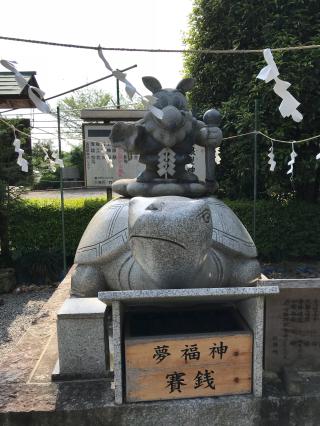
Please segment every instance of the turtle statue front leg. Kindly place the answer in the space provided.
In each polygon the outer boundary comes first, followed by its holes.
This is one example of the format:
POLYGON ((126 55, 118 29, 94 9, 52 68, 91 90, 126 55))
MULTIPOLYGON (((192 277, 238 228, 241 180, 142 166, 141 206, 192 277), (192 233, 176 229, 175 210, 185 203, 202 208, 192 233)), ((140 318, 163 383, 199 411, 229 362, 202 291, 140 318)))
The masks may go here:
POLYGON ((247 258, 240 255, 223 253, 223 251, 218 248, 213 248, 210 252, 207 260, 205 274, 210 277, 211 285, 212 287, 233 286, 249 286, 259 279, 261 274, 260 265, 257 259, 253 258, 247 258))
POLYGON ((250 286, 260 278, 261 274, 261 268, 259 263, 257 259, 252 259, 240 257, 235 257, 232 261, 231 269, 232 273, 229 279, 229 285, 236 286, 250 286))
POLYGON ((76 265, 75 269, 71 277, 71 296, 80 297, 97 297, 98 292, 106 290, 106 282, 104 276, 100 270, 99 266, 87 265, 84 264, 80 265, 76 265))

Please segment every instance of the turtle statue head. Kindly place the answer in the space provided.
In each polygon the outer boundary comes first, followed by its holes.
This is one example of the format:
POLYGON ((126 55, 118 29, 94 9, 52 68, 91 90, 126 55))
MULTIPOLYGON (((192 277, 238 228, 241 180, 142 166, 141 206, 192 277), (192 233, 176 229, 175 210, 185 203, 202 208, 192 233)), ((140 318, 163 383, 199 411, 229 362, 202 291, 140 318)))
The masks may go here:
POLYGON ((184 286, 201 268, 206 258, 212 239, 212 232, 213 228, 210 209, 205 199, 192 200, 177 196, 165 196, 152 198, 136 197, 129 201, 129 219, 128 223, 129 237, 129 242, 133 257, 145 273, 157 282, 161 282, 164 286, 175 288, 184 286))
POLYGON ((186 78, 180 81, 175 89, 162 88, 161 84, 155 77, 147 76, 142 78, 145 87, 150 90, 155 98, 157 99, 153 106, 161 110, 162 110, 163 116, 159 122, 160 126, 165 129, 174 131, 174 130, 183 126, 185 122, 185 117, 188 110, 187 100, 185 96, 186 92, 191 90, 195 83, 194 78, 186 78))

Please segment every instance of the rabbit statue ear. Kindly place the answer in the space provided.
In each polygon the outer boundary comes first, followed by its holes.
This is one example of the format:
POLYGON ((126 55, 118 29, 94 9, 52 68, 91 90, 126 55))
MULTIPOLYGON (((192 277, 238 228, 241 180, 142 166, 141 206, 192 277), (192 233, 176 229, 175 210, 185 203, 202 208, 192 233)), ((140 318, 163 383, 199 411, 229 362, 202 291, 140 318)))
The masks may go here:
POLYGON ((145 87, 153 93, 155 93, 161 90, 162 88, 161 83, 155 78, 151 76, 144 76, 143 78, 142 76, 143 85, 144 83, 145 87))
POLYGON ((185 78, 180 81, 176 88, 178 90, 184 94, 192 89, 195 84, 195 79, 193 78, 185 78))

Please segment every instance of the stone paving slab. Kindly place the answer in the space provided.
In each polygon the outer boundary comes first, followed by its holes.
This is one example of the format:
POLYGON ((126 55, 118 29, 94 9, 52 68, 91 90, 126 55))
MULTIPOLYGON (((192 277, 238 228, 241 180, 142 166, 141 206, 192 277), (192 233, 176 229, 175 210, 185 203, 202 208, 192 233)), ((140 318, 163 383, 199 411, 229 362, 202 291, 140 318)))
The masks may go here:
POLYGON ((58 358, 58 353, 57 334, 56 330, 54 330, 45 346, 43 351, 41 355, 29 377, 27 384, 31 384, 50 383, 50 378, 53 370, 57 362, 58 358))
POLYGON ((32 402, 32 406, 36 403, 36 399, 32 401, 25 400, 26 395, 32 388, 28 384, 45 350, 56 330, 56 313, 66 298, 69 297, 70 285, 70 272, 65 279, 59 286, 47 303, 43 306, 42 310, 48 313, 42 319, 40 314, 38 322, 31 326, 8 355, 2 360, 0 360, 0 384, 2 391, 0 394, 0 409, 6 410, 15 408, 19 409, 20 400, 23 406, 28 405, 28 402, 32 402), (7 386, 11 387, 11 390, 15 389, 14 396, 10 396, 10 392, 4 391, 7 386), (25 388, 22 393, 21 388, 25 388))
POLYGON ((17 343, 10 353, 2 360, 0 360, 0 384, 16 383, 27 382, 31 373, 40 357, 44 349, 56 327, 56 312, 63 302, 69 295, 70 287, 70 276, 68 276, 59 286, 52 296, 44 306, 40 312, 39 319, 36 323, 31 325, 25 334, 17 343), (46 316, 41 317, 42 311, 46 312, 46 316))

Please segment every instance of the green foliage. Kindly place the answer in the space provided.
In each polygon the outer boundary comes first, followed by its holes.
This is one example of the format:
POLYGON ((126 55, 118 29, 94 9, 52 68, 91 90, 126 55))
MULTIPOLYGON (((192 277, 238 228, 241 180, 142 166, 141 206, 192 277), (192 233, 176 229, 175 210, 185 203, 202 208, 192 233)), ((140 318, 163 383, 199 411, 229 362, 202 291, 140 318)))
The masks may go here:
POLYGON ((77 167, 79 170, 80 176, 80 180, 84 180, 84 160, 83 149, 82 145, 80 146, 74 146, 69 152, 65 152, 63 157, 64 161, 64 165, 67 166, 77 167))
POLYGON ((37 143, 33 143, 32 152, 32 160, 33 170, 38 172, 42 174, 44 173, 48 173, 50 170, 49 166, 49 162, 45 159, 45 153, 42 148, 45 148, 48 152, 49 156, 52 157, 53 149, 52 150, 53 141, 44 140, 37 143))
POLYGON ((33 190, 39 190, 54 189, 58 190, 60 187, 60 182, 59 171, 57 168, 56 172, 52 172, 48 171, 42 174, 40 180, 33 186, 33 190))
MULTIPOLYGON (((126 98, 120 94, 120 105, 121 109, 126 109, 133 110, 137 109, 138 110, 144 110, 147 108, 139 98, 135 97, 135 101, 133 101, 128 98, 126 98)), ((114 103, 116 102, 114 101, 113 101, 114 103)))
POLYGON ((105 108, 112 103, 112 98, 110 94, 100 89, 86 88, 75 92, 59 101, 58 104, 60 108, 62 122, 65 128, 67 126, 66 135, 62 130, 62 137, 69 139, 82 139, 82 131, 80 119, 82 109, 91 108, 105 108))
POLYGON ((59 188, 60 171, 58 166, 54 172, 50 169, 48 160, 45 160, 45 154, 42 148, 43 147, 47 150, 50 157, 52 158, 52 154, 53 152, 52 147, 53 141, 42 141, 39 143, 34 143, 32 151, 32 161, 34 173, 36 173, 38 179, 35 179, 35 182, 33 186, 33 190, 44 189, 55 189, 59 188))
POLYGON ((18 282, 24 283, 41 284, 48 284, 60 280, 62 277, 61 271, 62 267, 62 258, 61 254, 62 253, 44 250, 38 250, 23 255, 15 260, 15 272, 18 282))
MULTIPOLYGON (((291 118, 283 119, 278 109, 281 99, 272 91, 273 83, 265 83, 255 78, 265 63, 261 53, 212 55, 193 53, 185 56, 185 73, 196 77, 197 83, 189 97, 194 111, 199 117, 209 108, 216 107, 222 111, 224 136, 247 132, 254 129, 254 107, 255 99, 259 99, 259 129, 279 139, 297 140, 320 133, 317 116, 320 109, 319 83, 320 73, 320 49, 273 53, 280 72, 280 77, 292 84, 290 91, 301 103, 299 109, 304 115, 303 121, 297 125, 291 118)), ((189 32, 186 38, 187 47, 193 49, 259 49, 268 47, 293 46, 301 44, 320 44, 320 4, 317 0, 299 1, 275 0, 267 2, 253 2, 249 0, 238 2, 231 0, 194 0, 194 5, 190 20, 189 32)), ((245 137, 240 139, 225 141, 221 148, 222 164, 217 169, 217 177, 221 187, 220 195, 235 198, 242 197, 251 198, 253 183, 253 137, 245 137)), ((258 148, 258 194, 260 198, 292 193, 293 188, 287 174, 291 145, 274 144, 277 164, 275 173, 269 173, 267 153, 270 143, 259 137, 258 148)), ((318 141, 297 146, 296 151, 298 155, 296 162, 294 188, 297 198, 313 201, 318 201, 320 194, 320 164, 314 159, 319 149, 318 141)))
MULTIPOLYGON (((81 114, 81 110, 91 108, 110 108, 115 109, 117 106, 115 99, 112 98, 111 94, 100 89, 86 88, 75 92, 71 95, 64 98, 58 103, 61 113, 61 119, 64 127, 62 131, 62 136, 66 139, 82 139, 82 131, 80 118, 81 114)), ((129 98, 124 98, 120 93, 120 105, 122 109, 145 109, 141 101, 135 102, 130 101, 129 98)), ((81 172, 83 177, 83 165, 81 170, 80 168, 80 174, 81 172)))
POLYGON ((107 107, 110 103, 112 98, 110 94, 100 89, 91 89, 87 88, 75 92, 71 95, 64 98, 58 103, 62 113, 74 118, 80 118, 81 110, 87 108, 103 108, 107 107))
MULTIPOLYGON (((15 206, 10 217, 10 227, 11 247, 17 257, 33 252, 41 251, 54 252, 62 252, 61 221, 60 200, 46 199, 35 199, 31 200, 24 200, 15 206)), ((106 200, 102 199, 79 199, 65 200, 65 218, 66 240, 66 252, 68 257, 73 257, 78 244, 83 233, 87 225, 97 210, 105 204, 106 200)))
MULTIPOLYGON (((0 122, 0 209, 0 263, 7 266, 11 265, 8 222, 11 212, 24 189, 22 185, 31 185, 32 181, 31 174, 27 174, 21 171, 21 167, 17 165, 17 155, 13 146, 14 134, 12 129, 4 123, 0 122)), ((29 120, 14 119, 9 121, 15 128, 28 134, 30 124, 29 120)), ((27 143, 27 137, 23 134, 18 134, 21 141, 21 148, 24 148, 27 143)), ((30 162, 30 158, 25 153, 24 157, 30 162)))
MULTIPOLYGON (((20 166, 16 164, 18 155, 15 151, 13 144, 14 138, 13 130, 8 126, 1 122, 0 123, 0 147, 1 145, 0 154, 0 181, 4 182, 5 185, 13 186, 17 187, 23 184, 30 183, 30 179, 29 175, 21 171, 20 166)), ((29 134, 30 126, 30 120, 14 119, 8 121, 9 124, 14 126, 19 130, 29 134)), ((24 149, 27 142, 27 137, 23 134, 17 134, 17 136, 21 142, 21 148, 24 149)), ((30 158, 25 152, 24 157, 30 162, 30 158)))
MULTIPOLYGON (((60 188, 60 169, 57 165, 55 173, 50 170, 48 161, 44 159, 45 155, 41 147, 42 146, 46 148, 51 158, 52 158, 52 142, 43 142, 40 144, 35 144, 33 150, 32 155, 33 153, 32 160, 34 170, 38 172, 40 176, 39 180, 33 187, 34 190, 52 189, 56 189, 60 188)), ((65 167, 77 167, 80 173, 80 180, 84 180, 84 165, 83 150, 82 146, 72 146, 72 149, 68 152, 63 152, 62 155, 65 167)))
MULTIPOLYGON (((303 202, 296 200, 281 201, 271 200, 259 200, 256 207, 256 243, 261 259, 291 259, 300 257, 315 258, 320 256, 319 236, 320 232, 320 208, 318 204, 303 202)), ((36 200, 22 201, 15 207, 10 218, 10 224, 12 247, 15 252, 16 257, 21 258, 26 255, 42 252, 54 254, 62 252, 60 200, 36 200)), ((106 199, 77 199, 65 201, 65 215, 66 245, 67 255, 71 263, 79 241, 86 227, 96 211, 106 203, 106 199)), ((252 203, 247 201, 227 201, 228 206, 232 208, 242 221, 250 233, 252 233, 252 203)))
MULTIPOLYGON (((320 246, 319 242, 320 228, 320 208, 319 204, 302 201, 294 199, 285 201, 281 200, 259 200, 256 205, 256 234, 255 241, 260 257, 265 260, 286 260, 300 258, 318 259, 320 255, 320 246)), ((238 216, 247 228, 252 236, 253 216, 253 203, 248 201, 225 201, 238 216)))

